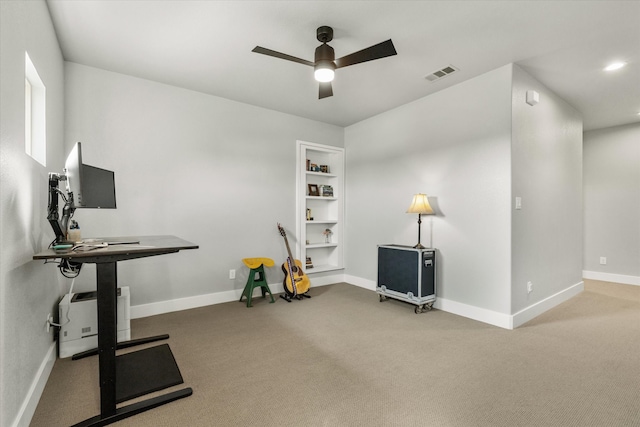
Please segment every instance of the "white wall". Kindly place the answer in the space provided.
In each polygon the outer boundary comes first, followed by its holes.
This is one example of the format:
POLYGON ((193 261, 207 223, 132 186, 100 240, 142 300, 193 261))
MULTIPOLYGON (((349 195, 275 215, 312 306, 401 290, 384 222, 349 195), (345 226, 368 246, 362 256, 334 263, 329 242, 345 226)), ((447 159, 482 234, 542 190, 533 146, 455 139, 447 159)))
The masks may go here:
POLYGON ((505 327, 517 326, 582 290, 582 119, 576 110, 516 66, 509 65, 349 127, 345 130, 345 145, 347 152, 347 251, 347 276, 364 278, 371 288, 376 282, 376 245, 387 243, 411 245, 416 243, 416 217, 404 213, 414 193, 425 192, 435 204, 437 215, 423 220, 423 243, 440 249, 436 307, 505 327), (541 103, 534 108, 524 103, 527 90, 537 90, 541 96, 541 103), (516 195, 522 197, 524 209, 515 211, 513 202, 516 195), (527 281, 533 282, 534 292, 527 293, 527 281))
POLYGON ((584 263, 585 277, 640 285, 640 123, 584 132, 584 263), (600 265, 600 257, 607 257, 606 265, 600 265))
MULTIPOLYGON (((247 270, 240 260, 246 257, 271 257, 279 263, 287 257, 284 242, 275 225, 279 222, 295 235, 295 171, 296 139, 343 147, 343 128, 166 85, 72 63, 66 63, 66 142, 68 151, 76 141, 82 141, 84 163, 115 171, 117 210, 76 210, 83 237, 172 234, 200 245, 199 250, 118 263, 119 285, 131 286, 131 304, 136 306, 191 297, 205 301, 205 296, 218 293, 241 292, 246 282, 247 270), (236 280, 229 280, 229 269, 237 269, 236 280)), ((90 264, 77 281, 78 289, 92 289, 96 280, 90 264)), ((282 282, 282 272, 278 266, 267 270, 267 278, 270 283, 282 282)))
POLYGON ((345 129, 346 165, 346 274, 375 282, 377 277, 377 245, 390 243, 412 245, 417 244, 417 215, 405 213, 415 193, 426 193, 437 212, 436 217, 425 217, 422 226, 422 242, 426 247, 431 243, 440 250, 437 298, 503 314, 510 314, 510 189, 511 69, 509 65, 351 126, 345 129))
POLYGON ((0 151, 0 279, 0 425, 4 426, 28 424, 55 357, 52 334, 45 331, 46 315, 54 312, 62 287, 55 265, 32 261, 34 253, 45 250, 54 236, 46 219, 47 205, 48 171, 61 170, 63 146, 63 61, 45 1, 0 1, 0 151), (46 105, 47 167, 43 166, 25 153, 25 122, 24 107, 25 50, 27 50, 46 88, 46 105))
POLYGON ((576 110, 520 68, 514 65, 512 107, 513 113, 512 142, 512 314, 537 303, 582 282, 582 117, 576 110), (527 90, 536 90, 540 95, 540 102, 533 107, 525 103, 527 90), (521 197, 522 210, 514 210, 516 196, 521 197), (527 284, 531 280, 534 292, 527 293, 527 284))

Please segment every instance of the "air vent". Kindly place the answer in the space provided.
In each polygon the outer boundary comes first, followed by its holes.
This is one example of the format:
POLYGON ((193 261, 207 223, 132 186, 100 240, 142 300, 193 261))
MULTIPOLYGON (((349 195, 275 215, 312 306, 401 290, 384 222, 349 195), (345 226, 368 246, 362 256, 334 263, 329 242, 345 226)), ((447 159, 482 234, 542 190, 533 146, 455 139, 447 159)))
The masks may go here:
POLYGON ((458 71, 458 69, 451 65, 449 65, 439 70, 433 72, 427 75, 425 78, 431 82, 433 82, 449 75, 453 74, 454 72, 458 71))

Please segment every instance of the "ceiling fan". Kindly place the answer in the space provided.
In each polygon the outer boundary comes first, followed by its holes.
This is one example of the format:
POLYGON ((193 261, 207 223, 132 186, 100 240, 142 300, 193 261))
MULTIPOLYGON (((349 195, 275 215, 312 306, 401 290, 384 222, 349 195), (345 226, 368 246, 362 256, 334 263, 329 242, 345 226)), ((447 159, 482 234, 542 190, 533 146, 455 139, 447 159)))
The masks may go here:
POLYGON ((328 26, 322 26, 317 29, 317 38, 322 44, 315 49, 315 62, 309 61, 262 47, 257 46, 251 51, 258 53, 314 67, 314 74, 315 78, 319 83, 319 99, 333 96, 331 81, 333 80, 335 69, 386 57, 396 55, 397 53, 391 40, 385 41, 345 56, 341 58, 335 59, 334 49, 327 44, 333 39, 333 29, 328 26))

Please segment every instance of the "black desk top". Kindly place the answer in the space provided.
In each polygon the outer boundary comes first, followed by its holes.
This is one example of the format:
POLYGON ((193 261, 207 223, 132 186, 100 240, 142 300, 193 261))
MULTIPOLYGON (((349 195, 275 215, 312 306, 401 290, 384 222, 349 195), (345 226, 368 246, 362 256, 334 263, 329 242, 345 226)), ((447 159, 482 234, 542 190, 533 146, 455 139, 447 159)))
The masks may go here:
POLYGON ((139 241, 139 244, 118 244, 90 250, 62 252, 57 252, 52 249, 48 249, 33 256, 33 260, 62 259, 68 259, 80 263, 93 263, 114 262, 118 261, 164 254, 172 253, 187 249, 197 249, 199 246, 174 236, 130 236, 126 237, 116 237, 104 238, 105 241, 139 241))

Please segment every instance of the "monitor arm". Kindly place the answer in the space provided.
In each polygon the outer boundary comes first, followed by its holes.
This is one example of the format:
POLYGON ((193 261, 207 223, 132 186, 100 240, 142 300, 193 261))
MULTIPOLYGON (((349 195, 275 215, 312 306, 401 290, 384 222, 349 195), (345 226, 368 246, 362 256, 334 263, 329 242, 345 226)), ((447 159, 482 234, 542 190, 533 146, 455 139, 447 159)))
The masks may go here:
POLYGON ((54 173, 49 173, 49 189, 48 210, 48 214, 47 218, 52 227, 56 237, 55 243, 60 243, 66 241, 68 223, 75 210, 73 197, 73 193, 70 193, 65 197, 64 193, 58 188, 59 184, 59 181, 66 181, 67 179, 66 175, 54 173), (58 196, 60 193, 65 201, 63 209, 62 220, 59 219, 58 204, 58 196))

